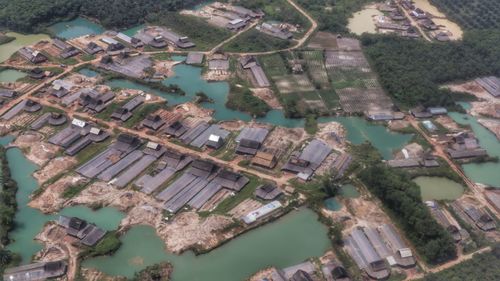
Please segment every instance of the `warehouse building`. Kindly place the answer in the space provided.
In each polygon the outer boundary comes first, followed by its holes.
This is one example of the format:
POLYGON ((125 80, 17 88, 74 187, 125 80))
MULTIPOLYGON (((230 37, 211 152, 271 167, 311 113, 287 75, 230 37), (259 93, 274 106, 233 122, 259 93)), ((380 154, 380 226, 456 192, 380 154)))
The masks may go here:
POLYGON ((117 109, 112 113, 111 118, 125 122, 126 121, 131 117, 132 117, 132 111, 136 109, 139 106, 144 103, 145 99, 143 96, 138 95, 133 98, 121 107, 117 109))
POLYGON ((67 268, 67 262, 60 260, 62 261, 38 262, 34 263, 20 266, 12 268, 6 269, 3 276, 3 280, 8 281, 37 281, 50 279, 54 279, 62 276, 66 274, 67 268))
POLYGON ((490 77, 485 77, 476 79, 475 81, 480 85, 490 94, 495 97, 500 97, 500 78, 493 76, 488 76, 490 77))
POLYGON ((320 140, 314 138, 300 153, 294 152, 287 163, 282 167, 282 170, 294 173, 302 180, 309 180, 313 175, 315 170, 319 168, 322 163, 328 156, 332 150, 327 144, 320 140))
POLYGON ((61 215, 57 222, 58 225, 66 229, 66 234, 73 237, 78 238, 83 245, 88 246, 94 246, 105 236, 106 232, 105 230, 99 228, 93 224, 91 224, 84 220, 80 219, 76 217, 69 217, 61 215))
POLYGON ((269 132, 267 129, 261 128, 253 128, 245 127, 236 138, 235 140, 238 144, 236 148, 236 153, 241 154, 255 155, 262 145, 269 132))
POLYGON ((263 200, 274 200, 282 195, 283 193, 278 187, 272 184, 265 184, 258 187, 255 192, 255 196, 263 200))
POLYGON ((254 80, 254 83, 256 87, 269 87, 270 83, 265 73, 257 59, 253 56, 245 56, 241 58, 240 59, 240 64, 243 69, 248 70, 249 70, 254 80))
POLYGON ((160 115, 156 114, 150 114, 146 116, 146 117, 142 122, 142 126, 147 127, 145 128, 151 129, 156 131, 165 124, 165 122, 161 117, 160 115))

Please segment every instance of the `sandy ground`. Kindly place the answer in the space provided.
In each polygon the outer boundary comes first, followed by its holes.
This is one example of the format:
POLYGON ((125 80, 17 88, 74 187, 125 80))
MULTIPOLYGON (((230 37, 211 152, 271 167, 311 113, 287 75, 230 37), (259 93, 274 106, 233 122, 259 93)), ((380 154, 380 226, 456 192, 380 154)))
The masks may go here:
POLYGON ((389 129, 394 130, 396 131, 401 130, 410 126, 409 122, 404 120, 391 120, 393 121, 389 121, 388 124, 389 129))
MULTIPOLYGON (((422 146, 416 143, 411 143, 409 144, 404 146, 404 147, 407 151, 410 158, 412 158, 421 157, 423 153, 423 149, 422 146)), ((395 155, 394 159, 405 159, 405 157, 401 150, 399 150, 395 155)))
POLYGON ((485 127, 495 134, 498 140, 500 141, 500 120, 484 119, 478 119, 478 122, 485 127))
POLYGON ((11 133, 14 128, 10 123, 6 122, 0 122, 0 136, 3 136, 8 134, 11 133))
POLYGON ((295 147, 309 137, 303 128, 292 128, 276 127, 269 133, 263 145, 267 148, 272 148, 283 151, 287 149, 290 145, 291 146, 295 147))
POLYGON ((63 156, 61 157, 57 157, 49 161, 44 167, 33 174, 33 175, 37 180, 39 184, 41 184, 52 178, 60 173, 68 170, 74 166, 77 162, 75 158, 67 156, 63 156))
POLYGON ((249 90, 251 90, 254 96, 255 96, 266 102, 272 109, 279 109, 279 110, 283 109, 283 108, 279 101, 276 97, 271 89, 265 88, 253 88, 249 90))
POLYGON ((230 71, 218 70, 208 70, 208 71, 204 73, 202 78, 207 81, 226 81, 228 80, 232 77, 232 73, 230 71))
POLYGON ((448 130, 452 132, 456 132, 461 131, 461 129, 457 123, 450 117, 446 115, 443 115, 436 118, 435 117, 435 122, 436 122, 444 127, 448 130))
POLYGON ((28 204, 30 207, 38 209, 44 213, 53 213, 59 211, 63 206, 66 200, 60 196, 66 189, 87 183, 86 179, 78 175, 72 175, 63 177, 52 184, 46 187, 43 193, 35 198, 28 204))
POLYGON ((16 138, 13 144, 23 150, 27 150, 29 152, 25 155, 28 159, 39 166, 43 166, 45 164, 56 155, 59 150, 59 147, 45 142, 43 140, 43 135, 35 132, 25 132, 16 138))
POLYGON ((166 77, 170 77, 174 75, 173 67, 176 65, 182 63, 179 61, 155 61, 154 66, 153 66, 156 72, 159 73, 160 73, 166 77))
POLYGON ((317 133, 316 132, 316 137, 324 141, 336 150, 340 151, 344 151, 346 147, 346 131, 340 123, 334 122, 330 122, 328 123, 322 123, 318 125, 319 129, 317 133), (332 133, 338 136, 338 141, 337 139, 332 133))
POLYGON ((189 117, 189 116, 198 118, 206 121, 210 121, 214 112, 213 110, 203 108, 191 102, 187 102, 189 103, 184 103, 176 106, 173 111, 175 113, 179 113, 184 117, 189 117))

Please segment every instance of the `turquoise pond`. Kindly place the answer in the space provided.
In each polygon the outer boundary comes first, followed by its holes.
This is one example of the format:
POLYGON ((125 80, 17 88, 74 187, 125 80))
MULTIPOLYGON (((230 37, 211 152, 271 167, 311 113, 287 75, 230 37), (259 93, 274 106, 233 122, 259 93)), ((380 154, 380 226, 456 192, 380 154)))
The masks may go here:
MULTIPOLYGON (((50 220, 57 219, 57 215, 46 215, 28 206, 29 198, 30 194, 38 187, 38 183, 31 175, 38 167, 27 159, 18 148, 9 148, 6 153, 13 179, 17 182, 19 188, 16 197, 18 205, 18 210, 15 217, 16 229, 10 233, 10 237, 14 240, 7 248, 12 251, 20 254, 23 263, 27 263, 31 261, 31 257, 37 252, 42 249, 41 245, 32 239, 42 230, 44 224, 50 220)), ((113 208, 104 208, 94 211, 88 208, 80 206, 63 209, 59 214, 70 216, 75 216, 86 219, 107 230, 112 230, 117 228, 124 214, 113 208)), ((13 138, 11 136, 0 138, 0 145, 6 146, 13 138)))
POLYGON ((100 74, 99 73, 93 70, 87 68, 83 68, 78 71, 78 73, 91 78, 96 77, 100 74))
MULTIPOLYGON (((477 122, 477 118, 469 114, 465 114, 454 112, 448 114, 453 120, 459 124, 465 125, 469 125, 477 138, 478 138, 480 146, 487 150, 489 156, 500 158, 500 143, 494 134, 477 122)), ((466 164, 462 165, 464 172, 469 178, 475 182, 485 184, 493 187, 500 188, 500 162, 496 163, 492 162, 478 164, 474 163, 466 164)), ((466 103, 464 108, 468 109, 468 105, 466 103)))
POLYGON ((332 211, 337 211, 341 209, 342 207, 342 203, 338 201, 338 199, 334 197, 330 197, 332 198, 325 199, 324 202, 325 208, 332 211))
POLYGON ((105 31, 103 27, 96 23, 90 21, 84 18, 79 17, 70 21, 59 22, 59 23, 50 26, 49 29, 55 36, 65 39, 71 39, 79 37, 86 35, 96 35, 101 34, 105 31))
POLYGON ((16 82, 18 79, 23 78, 27 76, 27 74, 21 71, 11 69, 7 69, 5 70, 1 70, 0 73, 0 82, 16 82))

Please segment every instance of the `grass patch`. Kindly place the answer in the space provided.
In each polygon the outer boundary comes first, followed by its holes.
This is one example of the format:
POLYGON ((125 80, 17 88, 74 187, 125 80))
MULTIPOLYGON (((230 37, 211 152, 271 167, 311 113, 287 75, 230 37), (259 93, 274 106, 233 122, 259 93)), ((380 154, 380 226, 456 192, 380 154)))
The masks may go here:
POLYGON ((81 165, 81 164, 86 162, 99 153, 106 149, 109 145, 111 141, 111 140, 107 139, 109 140, 99 143, 94 143, 88 146, 76 155, 76 157, 78 164, 76 165, 81 165))
POLYGON ((293 44, 287 40, 283 40, 270 36, 266 34, 262 33, 255 29, 251 29, 243 33, 223 47, 223 50, 229 52, 256 52, 269 51, 283 49, 290 47, 293 44))
POLYGON ((263 183, 262 179, 250 174, 245 174, 250 180, 248 184, 239 192, 234 196, 227 198, 219 204, 213 212, 217 214, 225 214, 242 202, 246 199, 252 197, 254 192, 258 186, 263 183))
POLYGON ((253 95, 250 89, 246 87, 236 87, 232 85, 230 91, 226 105, 228 108, 248 113, 253 116, 262 117, 266 115, 271 109, 268 104, 259 98, 253 95))
POLYGON ((117 251, 120 247, 122 243, 119 238, 117 231, 111 231, 106 234, 95 246, 90 248, 81 255, 87 258, 94 257, 98 256, 111 255, 117 251))

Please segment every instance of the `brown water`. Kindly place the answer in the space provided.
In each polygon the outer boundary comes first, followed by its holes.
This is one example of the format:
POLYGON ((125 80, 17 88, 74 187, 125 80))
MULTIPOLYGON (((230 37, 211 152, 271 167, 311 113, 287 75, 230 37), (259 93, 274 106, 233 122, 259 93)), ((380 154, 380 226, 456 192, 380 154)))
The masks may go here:
MULTIPOLYGON (((438 25, 446 26, 444 28, 444 29, 449 31, 454 35, 449 38, 456 40, 458 40, 462 38, 463 32, 461 28, 455 23, 447 19, 436 19, 438 18, 432 20, 438 25)), ((415 6, 437 17, 446 17, 446 15, 441 12, 427 0, 414 0, 415 6)))
POLYGON ((364 8, 360 11, 353 14, 348 23, 348 29, 353 33, 360 35, 363 33, 377 33, 374 17, 381 16, 384 14, 376 9, 376 5, 369 5, 364 8))

